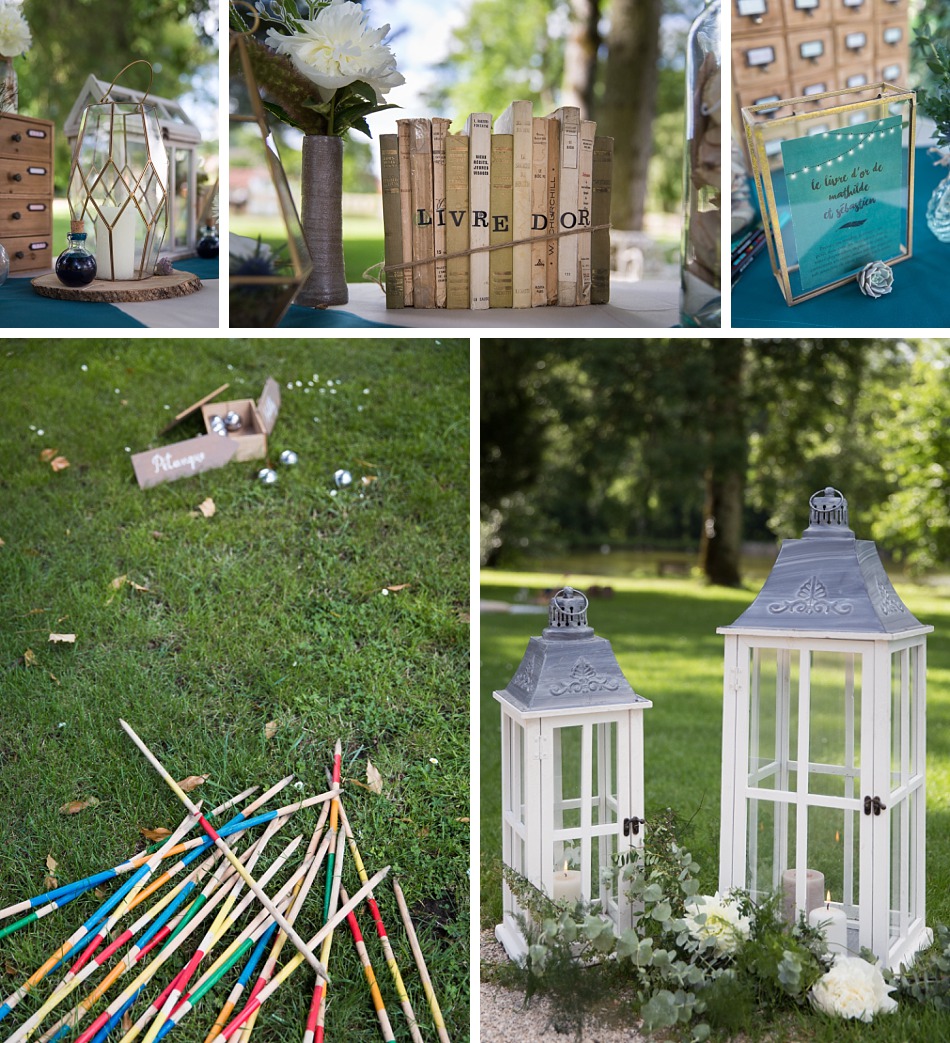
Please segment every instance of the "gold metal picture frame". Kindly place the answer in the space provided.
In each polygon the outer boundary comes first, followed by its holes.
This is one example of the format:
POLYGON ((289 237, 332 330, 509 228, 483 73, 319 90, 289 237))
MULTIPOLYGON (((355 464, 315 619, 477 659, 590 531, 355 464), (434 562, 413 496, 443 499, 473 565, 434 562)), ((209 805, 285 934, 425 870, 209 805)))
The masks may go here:
POLYGON ((882 260, 890 266, 912 257, 914 146, 916 131, 916 94, 884 81, 865 86, 758 104, 740 109, 772 267, 787 304, 794 305, 852 281, 867 261, 882 260), (849 168, 859 175, 858 160, 873 156, 868 169, 876 171, 863 183, 864 203, 875 203, 874 186, 884 187, 879 169, 887 168, 886 201, 865 228, 867 217, 840 212, 858 209, 854 202, 836 203, 815 221, 815 205, 807 207, 799 202, 803 190, 790 182, 809 174, 817 203, 823 191, 828 197, 843 196, 862 186, 845 184, 837 193, 835 181, 846 182, 849 168), (806 156, 812 153, 820 160, 812 167, 786 163, 792 155, 806 156), (826 232, 835 229, 837 241, 831 244, 826 232), (822 216, 829 218, 828 229, 820 227, 822 216), (823 138, 828 145, 824 156, 820 152, 823 138), (885 154, 888 162, 876 162, 885 154))

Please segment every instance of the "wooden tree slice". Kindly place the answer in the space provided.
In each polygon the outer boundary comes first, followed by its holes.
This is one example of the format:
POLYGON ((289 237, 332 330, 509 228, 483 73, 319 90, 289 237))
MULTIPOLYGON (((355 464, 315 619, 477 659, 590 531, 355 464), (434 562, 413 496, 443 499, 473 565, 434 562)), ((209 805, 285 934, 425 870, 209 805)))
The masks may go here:
POLYGON ((33 279, 31 283, 36 293, 42 296, 55 299, 87 302, 116 303, 166 300, 190 295, 201 289, 201 280, 197 275, 173 269, 168 276, 153 276, 144 280, 115 282, 95 280, 89 285, 81 287, 68 287, 62 284, 54 273, 33 279))

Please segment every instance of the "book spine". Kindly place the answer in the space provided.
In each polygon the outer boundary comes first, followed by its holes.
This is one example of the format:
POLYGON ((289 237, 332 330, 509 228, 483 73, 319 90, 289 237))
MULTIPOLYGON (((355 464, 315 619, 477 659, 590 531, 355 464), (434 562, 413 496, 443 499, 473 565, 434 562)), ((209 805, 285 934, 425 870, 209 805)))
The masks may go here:
POLYGON ((565 107, 556 111, 561 124, 558 220, 558 230, 561 234, 559 241, 558 306, 574 306, 577 302, 578 260, 578 235, 569 233, 577 226, 577 205, 579 186, 580 118, 578 109, 574 107, 565 107))
MULTIPOLYGON (((515 241, 529 238, 531 234, 531 211, 533 136, 533 122, 530 101, 517 101, 512 103, 513 121, 513 183, 512 236, 515 241)), ((531 245, 526 244, 513 247, 513 308, 527 308, 531 306, 531 245)))
MULTIPOLYGON (((413 259, 412 253, 413 233, 410 160, 411 121, 407 119, 397 120, 400 191, 400 208, 403 263, 409 264, 413 259)), ((413 307, 413 286, 414 272, 411 266, 404 269, 404 307, 413 307)))
MULTIPOLYGON (((402 263, 402 225, 401 221, 398 134, 382 134, 380 138, 380 161, 384 232, 384 259, 386 267, 402 263)), ((385 281, 387 309, 405 308, 404 269, 386 272, 385 281)))
MULTIPOLYGON (((613 137, 596 136, 594 141, 592 195, 592 226, 609 225, 610 220, 613 154, 613 137)), ((605 304, 609 302, 610 290, 610 235, 609 226, 592 232, 591 263, 591 304, 605 304)))
MULTIPOLYGON (((580 123, 578 169, 578 196, 577 209, 578 227, 590 228, 592 207, 593 155, 596 127, 596 122, 584 120, 580 123)), ((578 249, 576 303, 582 305, 591 304, 591 251, 592 247, 591 232, 588 230, 577 235, 578 249)))
POLYGON ((412 247, 414 261, 424 260, 428 263, 414 264, 413 295, 413 307, 429 309, 435 307, 434 223, 433 216, 432 140, 430 119, 411 119, 410 160, 413 234, 412 247))
POLYGON ((469 189, 469 139, 467 134, 450 134, 446 138, 446 203, 445 210, 446 232, 446 251, 450 255, 446 262, 446 306, 451 309, 468 309, 470 305, 470 284, 469 280, 470 260, 468 256, 450 256, 468 251, 470 242, 469 189))
POLYGON ((446 153, 445 148, 446 136, 452 120, 435 117, 431 120, 432 134, 432 162, 434 241, 436 300, 436 307, 442 308, 446 307, 446 261, 440 260, 446 253, 445 195, 446 153))
MULTIPOLYGON (((491 136, 491 115, 484 113, 474 113, 469 120, 470 154, 470 245, 472 250, 489 246, 490 174, 491 136)), ((470 255, 470 307, 479 310, 489 308, 489 258, 487 250, 470 255)))
MULTIPOLYGON (((547 189, 548 220, 547 229, 548 234, 556 233, 558 229, 558 210, 560 191, 560 123, 555 119, 549 119, 548 124, 548 166, 547 189)), ((547 302, 548 307, 558 304, 559 241, 555 236, 547 240, 546 272, 547 302)))
POLYGON ((536 116, 532 121, 532 169, 531 192, 531 236, 540 239, 531 245, 531 307, 547 306, 547 290, 546 279, 548 244, 539 238, 547 232, 549 226, 547 201, 548 195, 548 128, 550 121, 536 116))
MULTIPOLYGON (((490 245, 494 245, 512 241, 513 178, 513 135, 496 133, 491 136, 490 215, 490 245)), ((511 308, 513 304, 513 248, 491 250, 489 257, 489 307, 494 308, 511 308)))

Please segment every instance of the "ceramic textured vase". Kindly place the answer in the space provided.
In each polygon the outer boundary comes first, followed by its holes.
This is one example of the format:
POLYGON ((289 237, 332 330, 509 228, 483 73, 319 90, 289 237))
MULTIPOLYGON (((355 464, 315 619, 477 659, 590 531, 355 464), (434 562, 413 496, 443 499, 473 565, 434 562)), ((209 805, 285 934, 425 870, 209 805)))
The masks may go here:
POLYGON ((0 55, 0 112, 18 113, 18 81, 13 58, 0 55))
POLYGON ((341 137, 324 135, 306 135, 303 140, 302 155, 302 192, 301 221, 305 239, 313 264, 312 273, 295 298, 295 304, 319 308, 348 303, 348 295, 344 265, 342 227, 342 187, 343 141, 341 137))
POLYGON ((936 187, 927 205, 926 214, 927 225, 933 234, 942 242, 950 242, 950 173, 936 187))

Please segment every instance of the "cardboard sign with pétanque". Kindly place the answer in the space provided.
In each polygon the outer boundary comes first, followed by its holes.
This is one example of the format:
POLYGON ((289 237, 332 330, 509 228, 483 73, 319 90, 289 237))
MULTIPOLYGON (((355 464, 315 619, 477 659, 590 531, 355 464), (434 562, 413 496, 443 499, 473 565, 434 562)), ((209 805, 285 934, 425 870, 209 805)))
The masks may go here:
POLYGON ((131 459, 138 484, 144 488, 222 467, 233 460, 239 462, 265 458, 267 450, 267 438, 275 426, 280 406, 280 389, 274 378, 268 378, 257 403, 250 399, 216 401, 215 397, 230 387, 225 384, 178 414, 160 433, 164 433, 200 410, 207 432, 194 438, 134 454, 131 459), (241 427, 224 435, 211 433, 211 418, 215 416, 225 417, 231 411, 241 418, 241 427))

